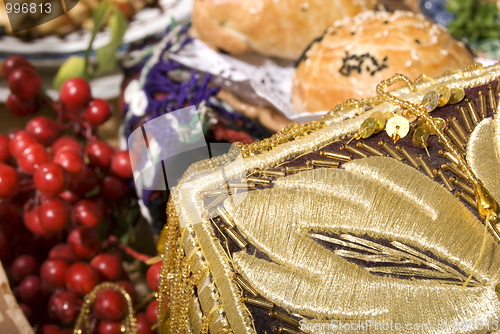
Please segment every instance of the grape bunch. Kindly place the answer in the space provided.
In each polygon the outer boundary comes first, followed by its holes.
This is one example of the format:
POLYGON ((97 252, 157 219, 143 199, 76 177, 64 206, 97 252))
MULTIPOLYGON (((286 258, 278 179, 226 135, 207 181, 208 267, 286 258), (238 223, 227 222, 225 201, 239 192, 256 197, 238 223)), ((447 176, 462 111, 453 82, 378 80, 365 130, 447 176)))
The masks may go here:
MULTIPOLYGON (((115 233, 117 226, 116 211, 126 210, 134 200, 131 184, 132 172, 128 152, 115 149, 98 137, 97 128, 111 117, 113 111, 106 101, 93 97, 88 83, 80 78, 69 79, 61 87, 59 100, 53 101, 43 93, 42 82, 34 67, 22 57, 12 56, 4 62, 2 69, 11 92, 6 103, 7 109, 14 115, 24 116, 35 113, 43 107, 54 111, 55 119, 44 116, 35 116, 27 122, 25 129, 14 129, 0 136, 0 259, 6 269, 14 295, 27 318, 40 334, 61 334, 72 333, 72 328, 83 304, 85 295, 92 291, 100 282, 114 282, 124 288, 135 301, 137 294, 122 267, 121 251, 134 255, 135 251, 119 243, 115 233)), ((127 307, 124 295, 112 289, 104 289, 97 294, 90 316, 92 334, 120 334, 127 307)), ((156 301, 152 301, 136 318, 139 334, 150 334, 156 322, 156 301)), ((152 290, 157 291, 160 264, 154 264, 149 268, 147 280, 152 290)))

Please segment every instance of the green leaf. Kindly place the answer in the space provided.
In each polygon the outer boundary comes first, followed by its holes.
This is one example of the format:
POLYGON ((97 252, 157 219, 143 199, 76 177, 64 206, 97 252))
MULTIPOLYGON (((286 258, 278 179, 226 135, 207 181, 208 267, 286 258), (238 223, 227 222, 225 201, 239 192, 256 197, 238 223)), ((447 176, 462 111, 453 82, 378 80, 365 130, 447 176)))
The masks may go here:
POLYGON ((127 28, 127 21, 121 11, 115 8, 108 21, 108 25, 111 31, 111 39, 108 45, 96 50, 97 65, 98 67, 97 74, 100 75, 107 72, 111 71, 115 68, 117 64, 116 57, 116 50, 121 46, 123 41, 123 37, 127 28))
POLYGON ((111 12, 113 8, 112 1, 110 0, 104 0, 94 9, 92 15, 94 23, 94 27, 93 32, 94 35, 101 30, 111 12))
POLYGON ((78 77, 88 79, 85 73, 85 59, 81 57, 77 56, 71 56, 62 64, 53 80, 53 85, 55 89, 59 91, 60 88, 65 81, 71 78, 78 77))

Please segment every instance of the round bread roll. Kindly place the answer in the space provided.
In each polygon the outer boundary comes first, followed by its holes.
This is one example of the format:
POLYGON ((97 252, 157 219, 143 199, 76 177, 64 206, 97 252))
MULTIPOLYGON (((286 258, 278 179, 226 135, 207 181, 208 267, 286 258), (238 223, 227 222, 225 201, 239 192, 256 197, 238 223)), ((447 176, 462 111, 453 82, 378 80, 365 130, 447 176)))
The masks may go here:
POLYGON ((475 61, 463 43, 457 41, 441 26, 431 23, 421 15, 410 12, 398 11, 394 13, 367 11, 355 17, 335 22, 333 26, 327 29, 321 40, 312 44, 297 67, 293 82, 292 99, 298 112, 314 112, 331 110, 338 104, 352 98, 356 99, 376 96, 376 84, 398 73, 404 74, 413 80, 422 74, 432 77, 437 76, 448 70, 462 68, 475 61))
POLYGON ((223 0, 195 0, 192 17, 192 21, 197 37, 208 44, 233 54, 239 54, 254 51, 263 55, 295 60, 299 58, 307 46, 335 21, 348 16, 353 16, 364 10, 373 8, 376 0, 223 0))

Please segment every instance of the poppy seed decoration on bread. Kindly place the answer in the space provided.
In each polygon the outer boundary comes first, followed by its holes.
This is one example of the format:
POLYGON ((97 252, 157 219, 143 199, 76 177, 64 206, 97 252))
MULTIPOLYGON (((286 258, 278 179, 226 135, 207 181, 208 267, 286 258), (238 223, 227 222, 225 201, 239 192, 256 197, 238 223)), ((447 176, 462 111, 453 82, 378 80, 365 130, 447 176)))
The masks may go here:
POLYGON ((298 64, 294 79, 292 96, 295 107, 299 112, 313 112, 330 110, 338 104, 350 98, 366 98, 375 94, 374 87, 381 81, 397 73, 401 73, 413 79, 422 74, 431 77, 438 75, 446 71, 464 67, 473 61, 473 57, 463 44, 453 39, 446 29, 427 20, 422 16, 410 12, 398 11, 394 13, 367 11, 355 17, 338 21, 328 28, 322 38, 311 45, 298 64))

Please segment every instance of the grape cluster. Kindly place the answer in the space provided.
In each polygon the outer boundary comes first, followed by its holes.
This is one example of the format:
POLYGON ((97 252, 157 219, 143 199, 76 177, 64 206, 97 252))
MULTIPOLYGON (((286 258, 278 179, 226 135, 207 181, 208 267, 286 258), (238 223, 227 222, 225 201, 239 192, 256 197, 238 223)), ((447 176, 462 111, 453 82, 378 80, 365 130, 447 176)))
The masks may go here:
MULTIPOLYGON (((112 116, 112 110, 106 101, 92 97, 88 82, 79 78, 68 79, 62 86, 58 101, 53 101, 43 94, 42 81, 32 65, 18 55, 5 60, 2 70, 11 91, 7 101, 7 109, 15 115, 23 116, 34 113, 44 105, 55 111, 56 119, 40 116, 33 117, 23 129, 12 130, 7 135, 0 135, 0 259, 6 268, 14 294, 27 318, 40 334, 71 334, 73 323, 81 308, 84 296, 101 282, 110 281, 120 285, 135 299, 136 291, 123 270, 120 250, 128 247, 118 243, 113 233, 113 208, 126 207, 133 195, 129 186, 132 175, 128 151, 116 150, 98 136, 96 127, 107 121, 112 116)), ((107 289, 99 292, 92 308, 91 321, 92 334, 119 334, 127 305, 123 296, 115 290, 107 289)), ((156 322, 156 305, 154 301, 143 312, 137 315, 139 334, 153 333, 151 328, 156 322)), ((153 292, 158 289, 159 264, 150 266, 147 279, 153 292)))

